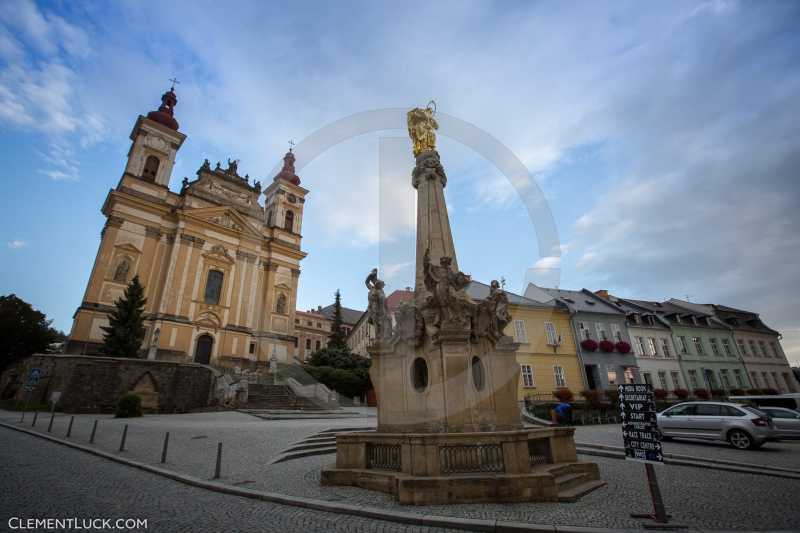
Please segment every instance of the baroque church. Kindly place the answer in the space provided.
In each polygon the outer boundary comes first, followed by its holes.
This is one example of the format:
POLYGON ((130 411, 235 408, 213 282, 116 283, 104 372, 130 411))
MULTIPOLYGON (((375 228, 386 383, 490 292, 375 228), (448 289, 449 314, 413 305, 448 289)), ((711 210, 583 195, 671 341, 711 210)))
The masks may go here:
POLYGON ((125 170, 116 188, 109 191, 101 211, 107 219, 83 300, 77 309, 66 350, 70 354, 100 354, 104 330, 114 304, 134 276, 138 275, 147 299, 145 314, 146 335, 141 352, 149 359, 211 363, 220 366, 264 367, 273 356, 283 363, 293 360, 296 346, 295 313, 300 261, 307 255, 300 247, 305 190, 294 170, 295 157, 291 150, 285 155, 283 168, 263 191, 259 182, 238 174, 237 161, 228 160, 227 168, 204 161, 192 181, 185 177, 178 194, 168 189, 176 155, 186 138, 173 114, 178 100, 173 87, 163 95, 161 107, 137 119, 130 136, 132 142, 125 170), (263 208, 258 198, 265 196, 263 208))

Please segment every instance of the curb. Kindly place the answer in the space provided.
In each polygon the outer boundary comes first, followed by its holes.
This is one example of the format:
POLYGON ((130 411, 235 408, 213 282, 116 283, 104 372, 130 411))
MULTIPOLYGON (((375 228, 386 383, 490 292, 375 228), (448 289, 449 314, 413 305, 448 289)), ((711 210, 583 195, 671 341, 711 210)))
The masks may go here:
MULTIPOLYGON (((620 528, 605 528, 524 523, 511 521, 476 519, 431 515, 427 515, 337 503, 321 500, 260 491, 233 486, 167 470, 153 465, 125 458, 84 445, 0 421, 0 426, 9 429, 37 437, 119 463, 158 475, 187 485, 226 494, 290 506, 310 509, 338 514, 343 514, 392 522, 413 525, 495 533, 549 532, 554 533, 606 533, 619 532, 620 528)), ((719 530, 690 529, 692 531, 721 533, 719 530)), ((635 528, 625 528, 625 530, 635 530, 635 528)))

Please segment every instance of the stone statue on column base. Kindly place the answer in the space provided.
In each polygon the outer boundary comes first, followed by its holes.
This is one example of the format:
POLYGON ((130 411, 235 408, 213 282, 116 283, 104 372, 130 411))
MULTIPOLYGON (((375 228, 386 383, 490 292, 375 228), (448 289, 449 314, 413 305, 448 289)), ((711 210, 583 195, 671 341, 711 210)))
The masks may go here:
POLYGON ((383 290, 385 283, 377 277, 377 267, 370 272, 365 281, 365 284, 369 290, 367 315, 369 322, 375 326, 376 339, 379 341, 386 341, 391 337, 392 333, 391 320, 386 302, 386 297, 383 290))

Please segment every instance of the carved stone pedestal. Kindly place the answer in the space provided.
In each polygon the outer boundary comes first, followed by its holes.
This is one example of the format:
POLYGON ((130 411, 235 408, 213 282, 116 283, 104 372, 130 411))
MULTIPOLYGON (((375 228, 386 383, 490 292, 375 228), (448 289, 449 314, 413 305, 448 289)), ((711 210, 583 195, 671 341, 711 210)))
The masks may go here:
POLYGON ((364 433, 337 436, 337 465, 322 470, 322 485, 350 485, 393 494, 401 504, 449 504, 453 503, 558 501, 564 480, 569 480, 573 489, 576 481, 592 489, 602 484, 596 464, 577 461, 572 427, 468 433, 414 433, 410 434, 364 433))

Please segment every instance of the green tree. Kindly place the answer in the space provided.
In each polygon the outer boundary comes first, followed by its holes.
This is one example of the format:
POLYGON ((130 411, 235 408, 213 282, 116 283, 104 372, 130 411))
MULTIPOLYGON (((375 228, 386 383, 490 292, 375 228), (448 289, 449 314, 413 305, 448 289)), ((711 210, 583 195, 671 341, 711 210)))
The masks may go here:
POLYGON ((328 347, 335 350, 340 350, 349 352, 346 342, 346 336, 342 326, 343 324, 341 308, 341 299, 340 292, 337 288, 335 295, 333 320, 331 327, 331 332, 329 336, 328 347))
POLYGON ((30 304, 19 298, 14 293, 6 296, 0 296, 0 371, 19 360, 34 353, 42 353, 46 351, 49 344, 57 340, 57 333, 50 325, 51 321, 47 320, 46 315, 34 309, 30 304))
POLYGON ((115 309, 109 314, 109 325, 102 328, 105 333, 103 351, 107 355, 119 357, 128 357, 133 358, 137 357, 145 335, 144 320, 144 312, 146 300, 143 287, 140 283, 137 275, 132 280, 121 297, 115 301, 115 309))

